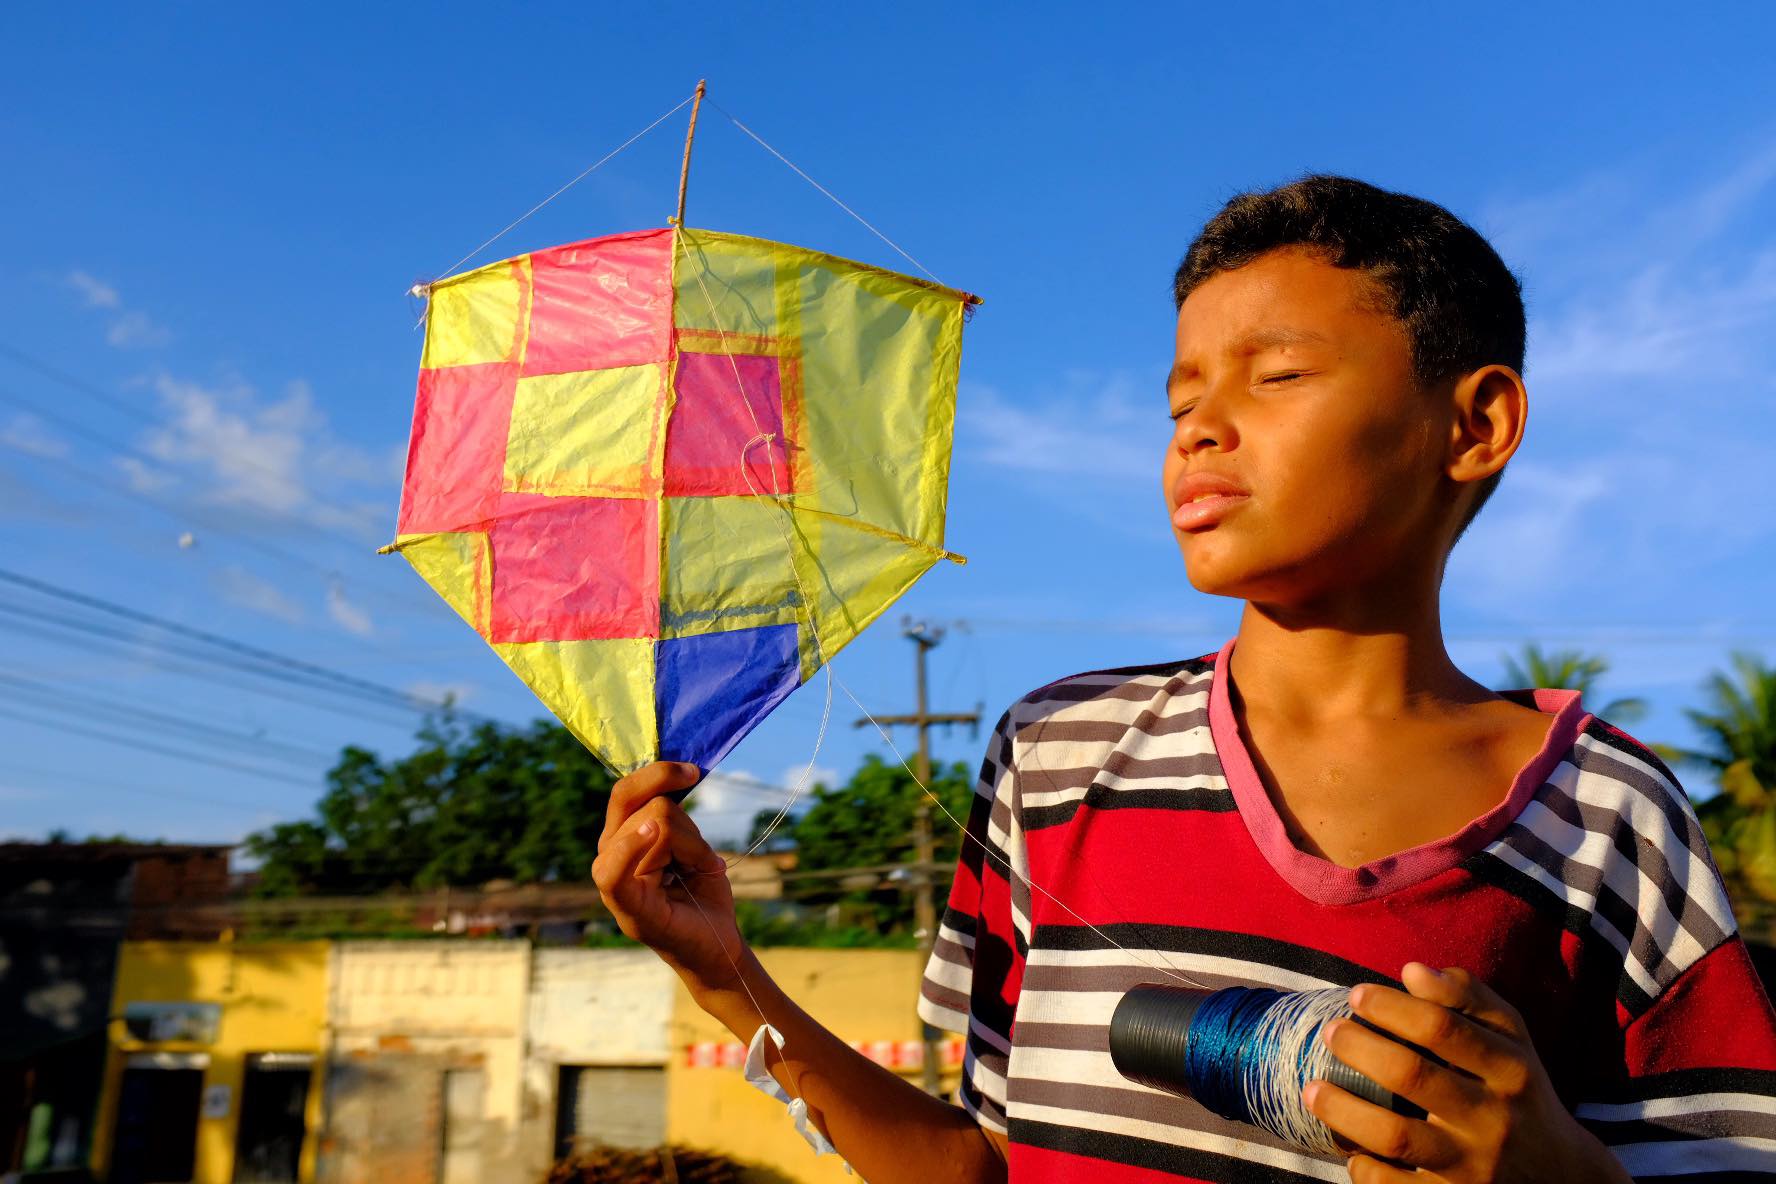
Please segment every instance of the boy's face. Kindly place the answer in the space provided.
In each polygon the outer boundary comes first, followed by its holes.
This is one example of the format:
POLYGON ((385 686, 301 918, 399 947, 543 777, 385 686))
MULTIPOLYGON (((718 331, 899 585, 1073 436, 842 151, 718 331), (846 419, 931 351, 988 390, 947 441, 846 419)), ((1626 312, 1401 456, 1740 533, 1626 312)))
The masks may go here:
POLYGON ((1428 559, 1441 565, 1452 513, 1442 481, 1450 428, 1449 407, 1416 381, 1406 327, 1388 311, 1375 284, 1360 271, 1338 268, 1305 249, 1287 248, 1265 254, 1246 266, 1214 276, 1191 293, 1178 314, 1175 364, 1167 385, 1175 426, 1163 469, 1165 499, 1193 586, 1204 592, 1281 605, 1307 606, 1428 559))

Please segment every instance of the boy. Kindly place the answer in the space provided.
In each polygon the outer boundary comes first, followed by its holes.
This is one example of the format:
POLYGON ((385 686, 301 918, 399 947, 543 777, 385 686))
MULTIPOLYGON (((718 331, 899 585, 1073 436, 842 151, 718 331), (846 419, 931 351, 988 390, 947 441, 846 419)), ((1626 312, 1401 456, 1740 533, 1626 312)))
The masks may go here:
POLYGON ((1177 354, 1167 387, 1174 426, 1162 469, 1166 503, 1194 587, 1247 602, 1236 639, 1211 658, 1064 678, 1014 704, 989 745, 963 856, 923 989, 925 1018, 968 1035, 959 1109, 927 1096, 849 1050, 776 990, 739 937, 721 864, 667 793, 693 784, 697 769, 662 763, 625 778, 613 795, 594 876, 624 931, 658 949, 702 1005, 746 1041, 768 1020, 786 1039, 771 1068, 866 1180, 1312 1180, 1587 1181, 1776 1177, 1776 1028, 1691 810, 1670 774, 1650 751, 1585 713, 1574 692, 1495 695, 1456 670, 1443 645, 1437 602, 1447 555, 1522 441, 1524 316, 1517 282, 1484 239, 1439 206, 1346 179, 1317 176, 1229 202, 1194 241, 1176 276, 1177 354), (1429 1112, 1420 1120, 1385 1111, 1322 1081, 1306 1085, 1303 1102, 1353 1149, 1342 1166, 1120 1078, 1107 1056, 1107 1017, 1124 990, 1179 975, 1203 985, 1348 986, 1357 1016, 1442 1058, 1442 1066, 1356 1022, 1330 1024, 1323 1035, 1335 1055, 1429 1112))

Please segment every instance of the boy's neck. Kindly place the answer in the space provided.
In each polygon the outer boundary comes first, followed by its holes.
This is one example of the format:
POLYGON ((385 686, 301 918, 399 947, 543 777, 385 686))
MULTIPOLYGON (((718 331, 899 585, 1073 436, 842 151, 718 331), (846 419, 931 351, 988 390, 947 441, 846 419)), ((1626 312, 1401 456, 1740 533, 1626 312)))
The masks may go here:
POLYGON ((1308 725, 1345 719, 1437 714, 1497 697, 1461 672, 1448 655, 1442 634, 1438 601, 1434 595, 1409 604, 1383 596, 1354 597, 1347 605, 1304 612, 1246 603, 1229 671, 1244 703, 1262 703, 1267 714, 1308 725))

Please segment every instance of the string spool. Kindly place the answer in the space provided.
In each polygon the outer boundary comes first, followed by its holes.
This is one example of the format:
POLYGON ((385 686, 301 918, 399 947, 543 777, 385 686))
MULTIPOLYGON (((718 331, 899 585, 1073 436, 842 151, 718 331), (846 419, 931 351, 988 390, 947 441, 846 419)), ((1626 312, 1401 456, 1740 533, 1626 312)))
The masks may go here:
POLYGON ((1331 1020, 1353 1018, 1345 988, 1290 993, 1266 988, 1230 987, 1214 991, 1152 984, 1133 987, 1119 1002, 1111 1020, 1109 1042, 1112 1059, 1119 1072, 1138 1083, 1192 1099, 1222 1117, 1259 1127, 1305 1151, 1332 1154, 1342 1151, 1334 1134, 1301 1103, 1301 1089, 1310 1080, 1326 1080, 1375 1104, 1412 1117, 1423 1117, 1424 1111, 1338 1060, 1317 1037, 1321 1028, 1331 1020))

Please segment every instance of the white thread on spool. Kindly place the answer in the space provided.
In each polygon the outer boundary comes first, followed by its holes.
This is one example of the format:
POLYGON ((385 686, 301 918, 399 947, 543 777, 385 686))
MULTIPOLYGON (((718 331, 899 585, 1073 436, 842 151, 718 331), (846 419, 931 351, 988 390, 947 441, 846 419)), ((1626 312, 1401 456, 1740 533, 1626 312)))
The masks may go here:
POLYGON ((1306 1109, 1300 1094, 1306 1082, 1325 1078, 1334 1055, 1317 1037, 1325 1022, 1350 1016, 1349 991, 1341 987, 1292 993, 1278 1000, 1267 1010, 1253 1034, 1253 1044, 1276 1049, 1276 1055, 1264 1059, 1246 1079, 1248 1101, 1255 1124, 1292 1143, 1314 1152, 1337 1154, 1341 1151, 1330 1129, 1306 1109))

